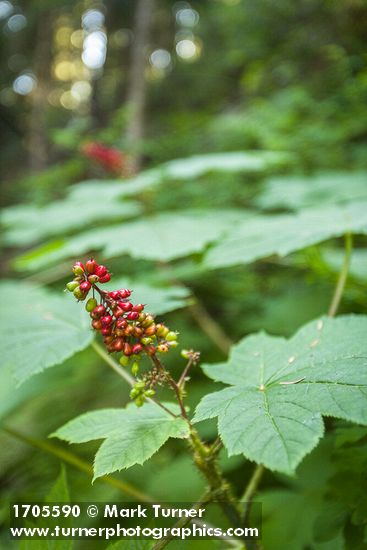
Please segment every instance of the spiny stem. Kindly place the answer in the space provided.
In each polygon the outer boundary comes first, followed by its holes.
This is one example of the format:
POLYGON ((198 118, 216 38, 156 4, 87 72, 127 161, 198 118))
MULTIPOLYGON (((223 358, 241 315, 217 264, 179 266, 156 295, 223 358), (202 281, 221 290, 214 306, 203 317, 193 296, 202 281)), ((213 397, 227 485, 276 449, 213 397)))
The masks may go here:
POLYGON ((211 452, 214 456, 216 454, 222 449, 223 445, 223 444, 220 438, 218 436, 217 438, 213 443, 211 446, 211 452))
POLYGON ((353 239, 351 233, 347 233, 345 236, 345 252, 343 264, 339 274, 338 280, 335 289, 333 297, 329 308, 328 315, 330 317, 334 317, 336 314, 340 304, 346 284, 350 266, 350 262, 352 253, 353 245, 353 239))
MULTIPOLYGON (((87 474, 91 477, 93 477, 93 467, 73 453, 63 449, 52 443, 35 438, 27 436, 10 427, 5 426, 1 426, 1 429, 13 437, 33 447, 55 456, 61 460, 71 465, 87 474)), ((154 503, 156 500, 127 483, 108 475, 104 475, 96 480, 110 485, 129 495, 138 500, 149 503, 154 503)))
POLYGON ((233 497, 227 482, 223 477, 217 463, 217 446, 210 447, 202 441, 197 431, 192 425, 185 408, 179 387, 158 357, 154 355, 151 358, 154 365, 165 375, 168 382, 174 391, 181 410, 181 414, 188 424, 190 429, 190 442, 193 453, 194 461, 197 467, 204 476, 208 482, 210 490, 215 492, 221 496, 222 500, 221 505, 225 513, 234 525, 239 525, 240 515, 233 497))
POLYGON ((262 464, 257 465, 246 487, 241 500, 244 504, 243 516, 243 524, 246 524, 250 511, 253 498, 256 492, 261 479, 264 472, 264 468, 262 464))

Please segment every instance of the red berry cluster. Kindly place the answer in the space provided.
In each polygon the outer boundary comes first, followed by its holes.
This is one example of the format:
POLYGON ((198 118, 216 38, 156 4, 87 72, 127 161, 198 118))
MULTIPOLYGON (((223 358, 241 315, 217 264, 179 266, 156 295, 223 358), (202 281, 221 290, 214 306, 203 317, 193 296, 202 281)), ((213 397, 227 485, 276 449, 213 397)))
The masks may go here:
POLYGON ((105 345, 109 353, 121 352, 120 363, 126 367, 133 358, 132 372, 135 376, 139 370, 139 361, 143 353, 149 356, 153 356, 157 353, 163 353, 168 352, 170 348, 177 346, 177 333, 171 331, 162 323, 155 323, 153 316, 144 312, 144 304, 133 304, 129 299, 132 292, 128 289, 122 289, 108 292, 100 289, 96 283, 103 283, 110 280, 110 275, 106 267, 97 264, 94 259, 89 259, 84 266, 81 262, 76 262, 73 267, 73 272, 77 277, 66 285, 68 290, 74 293, 78 300, 84 300, 92 288, 93 294, 86 303, 86 308, 92 319, 92 328, 100 333, 103 337, 105 345), (96 299, 96 294, 99 298, 99 304, 96 299))
POLYGON ((84 301, 93 285, 97 283, 105 283, 110 282, 111 276, 108 270, 105 266, 97 264, 94 259, 91 259, 86 262, 85 267, 81 262, 77 262, 74 264, 72 269, 75 276, 74 280, 69 282, 66 286, 68 290, 74 294, 78 301, 84 301))
POLYGON ((125 157, 122 152, 115 148, 106 146, 100 143, 94 142, 85 145, 82 149, 83 154, 87 157, 92 159, 96 161, 102 165, 107 169, 111 171, 117 172, 121 172, 125 165, 126 161, 125 157))

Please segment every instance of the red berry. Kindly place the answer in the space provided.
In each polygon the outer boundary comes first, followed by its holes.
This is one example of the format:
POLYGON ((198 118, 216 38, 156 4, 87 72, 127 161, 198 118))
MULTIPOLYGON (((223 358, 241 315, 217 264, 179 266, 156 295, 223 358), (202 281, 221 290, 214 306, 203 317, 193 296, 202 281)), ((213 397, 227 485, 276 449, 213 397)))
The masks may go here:
POLYGON ((93 259, 91 259, 86 262, 86 269, 89 274, 93 274, 94 273, 97 266, 97 264, 95 260, 93 259))
POLYGON ((143 329, 137 326, 134 326, 134 335, 139 338, 143 335, 143 329))
POLYGON ((90 282, 86 281, 80 283, 80 287, 81 291, 86 293, 87 292, 90 290, 91 286, 90 282))
POLYGON ((95 320, 92 322, 92 326, 95 330, 99 330, 98 331, 102 329, 102 324, 100 320, 95 320))
POLYGON ((131 311, 133 307, 133 304, 130 302, 118 302, 118 305, 123 311, 128 312, 126 311, 131 311))
POLYGON ((149 345, 145 347, 145 350, 148 355, 155 355, 156 351, 156 350, 155 346, 151 345, 149 345))
POLYGON ((117 318, 121 317, 124 313, 124 311, 120 308, 119 307, 114 310, 114 316, 117 318))
POLYGON ((124 299, 125 298, 129 297, 131 295, 131 291, 128 289, 121 289, 117 292, 119 292, 120 298, 124 299))
POLYGON ((103 327, 101 331, 101 334, 105 336, 106 336, 110 335, 112 330, 111 327, 103 327))
POLYGON ((132 348, 130 344, 126 343, 125 343, 123 347, 123 352, 125 356, 130 356, 133 352, 132 353, 132 348))
POLYGON ((143 347, 141 344, 135 344, 132 349, 133 354, 138 354, 142 351, 143 347))
POLYGON ((114 300, 118 300, 119 298, 119 292, 117 291, 110 291, 112 292, 108 292, 108 296, 110 297, 114 300))
POLYGON ((113 316, 107 315, 101 318, 101 322, 103 326, 109 326, 112 322, 113 321, 112 317, 113 316))
POLYGON ((101 277, 105 276, 108 272, 107 268, 105 266, 101 265, 97 265, 95 268, 95 274, 100 277, 101 277))
POLYGON ((137 304, 133 306, 132 311, 141 312, 144 310, 144 305, 142 304, 137 304))
POLYGON ((130 320, 134 320, 138 319, 139 315, 139 313, 135 311, 132 311, 127 314, 127 319, 130 320))
POLYGON ((116 323, 116 327, 119 329, 124 328, 127 326, 127 321, 124 319, 119 318, 116 323))
POLYGON ((95 307, 92 313, 98 316, 99 316, 103 315, 106 311, 106 308, 101 304, 95 307))
POLYGON ((111 278, 110 274, 107 273, 107 274, 103 276, 99 276, 99 282, 101 283, 105 283, 109 282, 111 278))
POLYGON ((124 330, 125 335, 128 336, 132 335, 134 333, 135 327, 131 325, 127 325, 125 329, 124 330))
POLYGON ((144 330, 145 334, 145 335, 149 336, 153 336, 156 332, 156 326, 154 323, 144 330))
POLYGON ((115 340, 113 344, 113 347, 115 351, 121 351, 123 348, 124 344, 124 340, 121 338, 119 338, 115 340))
POLYGON ((84 274, 84 269, 85 271, 84 265, 80 262, 75 262, 72 269, 74 274, 76 275, 80 275, 84 274))

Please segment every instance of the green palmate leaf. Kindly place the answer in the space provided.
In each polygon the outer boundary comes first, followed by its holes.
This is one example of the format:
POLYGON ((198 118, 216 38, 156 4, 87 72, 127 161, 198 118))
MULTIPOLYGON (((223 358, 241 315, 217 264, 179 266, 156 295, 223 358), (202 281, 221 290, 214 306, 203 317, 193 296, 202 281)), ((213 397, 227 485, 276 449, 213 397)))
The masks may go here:
POLYGON ((255 203, 262 208, 287 208, 296 210, 304 208, 308 206, 317 206, 323 203, 331 203, 348 202, 358 199, 367 200, 367 172, 326 172, 307 177, 297 176, 271 178, 265 184, 264 190, 255 203))
POLYGON ((223 172, 254 172, 261 171, 272 165, 284 162, 287 157, 283 153, 266 151, 251 151, 247 152, 239 152, 217 153, 193 156, 186 159, 173 160, 165 164, 163 170, 166 176, 171 179, 191 179, 196 178, 208 172, 216 171, 223 172))
POLYGON ((347 232, 367 234, 367 202, 360 201, 343 206, 326 206, 318 208, 306 209, 296 214, 273 215, 245 218, 232 229, 228 234, 209 250, 205 259, 205 266, 215 268, 249 263, 259 259, 275 255, 282 257, 290 253, 331 238, 341 236, 347 232))
POLYGON ((121 219, 134 216, 142 210, 138 202, 123 202, 103 200, 98 202, 92 195, 87 199, 83 200, 71 199, 55 202, 47 206, 41 207, 26 205, 12 207, 3 211, 1 221, 7 228, 5 235, 5 243, 9 245, 27 245, 32 244, 44 238, 61 235, 72 230, 83 228, 98 221, 121 219))
MULTIPOLYGON (((147 403, 141 408, 136 408, 133 404, 124 409, 108 409, 87 413, 71 421, 51 435, 75 443, 80 443, 96 439, 105 439, 96 455, 94 465, 94 479, 111 472, 129 467, 135 464, 142 464, 156 452, 170 437, 179 438, 184 438, 188 436, 188 424, 180 417, 173 417, 153 403, 147 403)), ((177 406, 166 402, 167 407, 176 414, 180 413, 177 406)))
POLYGON ((93 195, 97 199, 114 199, 118 197, 135 195, 170 180, 187 180, 199 177, 209 172, 256 172, 264 170, 269 166, 282 164, 289 159, 284 153, 266 151, 251 151, 247 152, 232 152, 201 155, 170 161, 150 170, 146 170, 134 178, 123 181, 105 182, 97 181, 86 181, 72 187, 71 198, 85 199, 93 195))
POLYGON ((83 309, 70 296, 56 295, 39 287, 26 283, 9 281, 0 284, 0 299, 2 306, 2 316, 0 336, 0 345, 2 353, 2 364, 4 368, 12 368, 16 381, 21 382, 47 368, 61 363, 69 357, 88 346, 94 336, 88 325, 88 317, 83 309))
POLYGON ((231 385, 227 389, 205 396, 198 406, 195 417, 196 421, 217 417, 219 433, 230 455, 243 453, 246 457, 277 471, 292 474, 301 460, 317 443, 323 434, 324 428, 321 415, 332 416, 367 425, 367 316, 344 316, 337 319, 324 318, 307 324, 289 340, 269 336, 263 333, 247 337, 234 346, 228 362, 205 367, 205 373, 213 379, 231 385))
POLYGON ((244 216, 243 212, 234 210, 220 212, 207 210, 208 211, 188 211, 179 213, 155 215, 136 221, 89 231, 64 241, 59 241, 51 251, 49 245, 45 248, 34 250, 20 257, 15 265, 19 269, 38 269, 67 258, 78 256, 91 250, 98 250, 106 257, 110 257, 128 254, 135 258, 165 261, 171 260, 202 251, 209 244, 217 240, 244 216))

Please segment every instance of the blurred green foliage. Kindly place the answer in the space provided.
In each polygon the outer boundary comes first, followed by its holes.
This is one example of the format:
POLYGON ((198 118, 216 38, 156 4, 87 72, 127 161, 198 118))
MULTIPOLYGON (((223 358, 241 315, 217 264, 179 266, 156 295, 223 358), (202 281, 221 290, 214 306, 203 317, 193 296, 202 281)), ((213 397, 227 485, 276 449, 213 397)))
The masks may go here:
MULTIPOLYGON (((1 417, 4 425, 40 441, 73 418, 90 410, 124 407, 129 400, 127 386, 88 346, 91 340, 85 311, 60 294, 70 275, 70 263, 91 253, 109 265, 118 284, 132 286, 137 298, 180 334, 180 346, 200 350, 205 363, 222 361, 226 357, 217 335, 202 319, 210 319, 235 342, 247 334, 261 330, 288 337, 304 324, 327 311, 344 257, 343 233, 352 231, 355 249, 340 312, 366 314, 367 70, 365 47, 367 8, 364 0, 277 0, 208 0, 185 3, 156 0, 149 39, 145 47, 145 116, 143 137, 133 145, 127 134, 132 115, 126 102, 136 30, 134 20, 136 2, 102 1, 35 0, 11 4, 12 11, 1 15, 6 2, 0 2, 3 43, 0 62, 1 170, 3 177, 3 276, 11 280, 1 283, 2 323, 1 417), (118 148, 128 159, 140 154, 144 170, 134 175, 127 169, 120 175, 84 155, 83 146, 91 141, 118 148), (84 38, 94 30, 80 23, 88 10, 100 12, 105 20, 94 29, 105 34, 107 42, 106 58, 98 69, 91 69, 81 62, 84 38), (152 54, 163 49, 171 58, 166 68, 158 68, 152 61, 152 54), (19 93, 20 77, 29 75, 37 85, 28 93, 19 93), (179 9, 188 9, 196 22, 191 27, 178 16, 179 9), (186 40, 192 57, 179 56, 178 43, 186 40), (23 15, 26 24, 17 29, 13 15, 23 15), (17 387, 17 381, 47 368, 17 387)), ((366 547, 367 505, 365 495, 367 450, 365 428, 328 419, 325 439, 301 464, 294 478, 266 472, 257 499, 263 506, 263 550, 361 550, 366 547)), ((91 486, 91 475, 69 464, 60 478, 60 457, 1 430, 0 434, 1 520, 6 526, 8 502, 19 500, 44 500, 55 480, 69 490, 71 500, 130 500, 119 488, 100 481, 91 486)), ((190 501, 197 499, 205 485, 185 451, 185 442, 173 439, 148 462, 114 475, 158 499, 190 501)), ((240 497, 254 466, 241 455, 229 459, 223 450, 221 457, 223 469, 240 497)), ((188 403, 192 412, 202 397, 217 387, 197 368, 192 370, 188 403)), ((67 449, 90 464, 99 444, 92 442, 67 449)), ((167 357, 167 365, 178 377, 183 364, 178 351, 167 357)), ((201 434, 212 441, 217 434, 214 420, 198 425, 201 434)), ((145 550, 150 545, 119 542, 110 549, 145 550)), ((190 549, 223 548, 221 543, 190 541, 190 549)), ((8 541, 5 528, 0 531, 0 548, 19 548, 8 541)), ((162 398, 172 399, 170 391, 163 391, 162 398)), ((25 543, 18 547, 31 550, 36 547, 25 543)), ((79 540, 73 548, 88 548, 79 540)), ((67 448, 55 440, 57 450, 67 448)), ((182 549, 178 542, 169 547, 182 549)))

